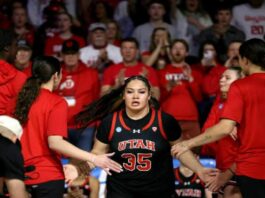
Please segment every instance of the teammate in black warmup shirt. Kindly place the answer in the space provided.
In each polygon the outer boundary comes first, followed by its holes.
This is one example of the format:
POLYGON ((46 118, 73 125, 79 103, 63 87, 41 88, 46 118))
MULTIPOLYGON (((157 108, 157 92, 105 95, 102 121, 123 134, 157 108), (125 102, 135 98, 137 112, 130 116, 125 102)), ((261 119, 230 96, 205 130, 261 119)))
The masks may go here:
MULTIPOLYGON (((96 120, 103 119, 98 129, 94 146, 92 152, 98 154, 110 151, 116 152, 112 159, 122 165, 124 171, 119 174, 113 173, 107 180, 107 198, 140 198, 145 197, 156 198, 160 197, 167 198, 175 197, 174 188, 174 176, 172 158, 170 152, 171 146, 177 141, 181 134, 181 130, 177 121, 171 116, 160 111, 157 102, 151 96, 150 85, 146 78, 139 76, 132 76, 126 80, 124 85, 104 96, 90 105, 76 117, 82 125, 86 125, 96 120)), ((188 152, 184 154, 186 160, 198 165, 198 162, 192 154, 188 152)), ((203 174, 206 169, 201 167, 199 172, 203 174)))

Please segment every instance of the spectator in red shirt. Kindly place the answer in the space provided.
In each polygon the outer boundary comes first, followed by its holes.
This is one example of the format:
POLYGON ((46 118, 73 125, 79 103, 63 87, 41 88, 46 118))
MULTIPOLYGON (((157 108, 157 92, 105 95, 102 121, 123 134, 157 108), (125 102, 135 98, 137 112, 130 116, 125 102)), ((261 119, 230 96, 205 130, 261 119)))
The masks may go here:
POLYGON ((197 135, 200 133, 198 111, 196 103, 201 100, 201 92, 199 86, 199 84, 195 78, 196 74, 195 75, 196 71, 192 71, 189 65, 185 61, 185 59, 188 54, 189 47, 186 41, 181 39, 177 39, 173 41, 170 51, 172 59, 172 62, 163 69, 158 71, 158 78, 160 83, 161 95, 161 100, 160 100, 162 109, 167 113, 172 115, 176 119, 178 120, 182 130, 182 138, 188 139, 197 135))
POLYGON ((71 15, 69 13, 65 12, 62 12, 57 15, 58 34, 57 34, 53 37, 48 38, 46 42, 45 49, 44 51, 45 55, 54 56, 60 59, 61 58, 60 55, 62 47, 62 45, 65 40, 72 39, 76 40, 79 44, 80 47, 84 47, 86 42, 85 41, 83 38, 76 35, 71 32, 71 28, 73 23, 73 19, 71 15))
POLYGON ((60 159, 60 154, 84 161, 89 161, 109 172, 109 170, 120 172, 121 166, 108 158, 109 155, 97 155, 81 150, 65 140, 64 138, 67 138, 67 105, 65 100, 61 97, 53 93, 53 90, 57 88, 61 79, 61 71, 60 62, 54 57, 45 56, 36 58, 33 63, 32 73, 32 77, 27 79, 27 80, 20 92, 17 101, 15 115, 22 124, 24 132, 21 139, 22 147, 22 151, 26 166, 32 166, 36 168, 27 174, 28 180, 26 180, 26 184, 31 188, 32 197, 63 197, 64 189, 64 174, 60 159))
POLYGON ((84 150, 91 151, 95 128, 92 125, 82 131, 77 129, 74 117, 76 114, 80 112, 85 105, 89 104, 99 97, 100 85, 99 76, 97 70, 93 68, 87 68, 85 64, 79 61, 79 45, 77 41, 72 39, 64 41, 62 49, 62 79, 60 85, 56 91, 59 95, 64 97, 68 105, 68 129, 69 141, 78 147, 84 150))
POLYGON ((101 95, 103 95, 107 93, 113 89, 117 88, 124 84, 124 80, 125 80, 129 77, 135 75, 142 75, 146 77, 150 82, 152 86, 152 90, 154 97, 158 99, 160 97, 160 93, 157 76, 155 70, 138 61, 139 47, 137 40, 133 38, 126 38, 128 39, 123 39, 121 42, 121 54, 123 58, 123 60, 121 63, 112 65, 107 68, 104 72, 103 75, 103 79, 101 91, 101 95))
POLYGON ((236 125, 238 128, 239 148, 235 159, 236 167, 230 170, 236 175, 240 190, 244 198, 254 197, 257 198, 265 198, 265 166, 264 162, 265 158, 265 147, 264 128, 265 118, 264 114, 265 108, 265 71, 265 42, 260 39, 251 39, 244 42, 241 46, 239 52, 239 62, 246 76, 246 77, 233 83, 229 90, 227 100, 220 120, 217 124, 210 128, 200 135, 189 140, 176 144, 172 149, 172 155, 179 155, 191 148, 213 142, 231 134, 236 125))
POLYGON ((30 46, 23 40, 21 40, 18 44, 17 52, 16 55, 14 63, 16 68, 21 71, 28 77, 30 77, 32 73, 32 60, 31 62, 32 54, 32 50, 31 46, 30 46))

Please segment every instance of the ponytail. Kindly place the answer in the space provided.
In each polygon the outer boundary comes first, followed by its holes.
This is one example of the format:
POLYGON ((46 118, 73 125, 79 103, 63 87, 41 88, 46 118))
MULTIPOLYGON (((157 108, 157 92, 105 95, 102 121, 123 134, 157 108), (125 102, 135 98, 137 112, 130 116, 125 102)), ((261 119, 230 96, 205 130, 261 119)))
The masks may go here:
POLYGON ((109 93, 103 96, 99 99, 91 103, 82 111, 76 115, 76 121, 81 127, 85 127, 95 121, 100 120, 106 116, 110 113, 117 111, 123 108, 124 108, 124 102, 122 96, 125 85, 113 90, 109 93))
POLYGON ((16 105, 15 111, 15 115, 18 120, 23 124, 27 122, 30 109, 30 108, 39 95, 40 89, 42 84, 48 82, 56 72, 60 74, 60 63, 56 58, 49 56, 42 56, 34 59, 32 69, 32 77, 28 78, 26 82, 23 86, 21 91, 19 93, 16 105))
POLYGON ((18 96, 15 112, 15 115, 18 120, 23 124, 28 120, 28 116, 29 110, 31 106, 38 96, 39 94, 41 83, 42 82, 38 79, 33 77, 29 77, 26 82, 22 88, 18 96))

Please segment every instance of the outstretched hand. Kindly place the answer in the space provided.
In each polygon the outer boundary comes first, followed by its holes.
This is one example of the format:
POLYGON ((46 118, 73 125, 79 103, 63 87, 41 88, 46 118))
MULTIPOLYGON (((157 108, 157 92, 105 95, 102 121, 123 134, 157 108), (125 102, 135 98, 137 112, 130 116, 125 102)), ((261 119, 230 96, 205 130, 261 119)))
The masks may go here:
POLYGON ((206 183, 206 186, 210 191, 215 192, 216 192, 227 183, 230 179, 231 178, 230 175, 225 172, 218 172, 215 177, 214 177, 206 183))
POLYGON ((179 158, 179 156, 189 150, 188 143, 187 145, 187 141, 182 141, 178 143, 176 143, 176 144, 172 146, 171 151, 172 156, 177 157, 175 158, 179 158))
POLYGON ((102 168, 108 175, 111 175, 111 172, 109 171, 113 171, 119 173, 123 171, 122 166, 116 162, 110 159, 110 157, 114 155, 116 153, 107 153, 109 154, 96 155, 92 162, 95 166, 102 168))
POLYGON ((208 168, 202 167, 204 168, 200 168, 202 169, 197 173, 200 178, 203 182, 207 184, 212 182, 219 173, 220 171, 218 169, 212 168, 208 168))
POLYGON ((70 185, 73 181, 74 180, 78 177, 78 171, 77 167, 71 164, 67 164, 63 166, 63 169, 65 177, 65 182, 70 185))

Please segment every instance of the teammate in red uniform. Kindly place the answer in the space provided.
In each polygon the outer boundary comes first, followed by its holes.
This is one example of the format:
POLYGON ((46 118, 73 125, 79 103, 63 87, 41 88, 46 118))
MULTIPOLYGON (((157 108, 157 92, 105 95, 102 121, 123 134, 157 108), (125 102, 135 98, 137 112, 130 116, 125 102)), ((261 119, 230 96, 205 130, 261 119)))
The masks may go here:
MULTIPOLYGON (((151 87, 147 79, 140 75, 131 77, 126 80, 124 85, 104 96, 90 105, 82 112, 78 116, 79 121, 85 125, 92 121, 105 117, 102 121, 97 133, 95 145, 91 151, 97 154, 102 154, 111 151, 115 152, 113 159, 123 165, 124 172, 117 174, 115 173, 107 179, 107 198, 118 198, 126 197, 130 198, 157 197, 162 197, 169 198, 174 197, 174 176, 172 160, 170 153, 170 146, 175 143, 181 135, 181 131, 177 121, 171 116, 157 109, 157 102, 151 95, 151 87)), ((185 156, 186 164, 187 162, 201 166, 191 153, 187 152, 185 156)), ((203 178, 203 173, 209 170, 202 167, 196 170, 203 178)))
POLYGON ((24 133, 21 140, 22 146, 22 151, 26 166, 32 166, 36 168, 27 175, 29 179, 25 182, 31 189, 31 193, 33 197, 41 198, 44 197, 63 197, 64 189, 64 175, 59 154, 85 161, 89 161, 98 166, 105 168, 109 168, 120 173, 121 170, 120 165, 109 159, 110 154, 98 156, 79 149, 63 139, 67 137, 67 105, 64 99, 52 92, 59 85, 61 78, 61 72, 60 63, 55 57, 40 57, 33 61, 32 77, 27 79, 27 80, 19 94, 17 102, 15 114, 16 116, 24 126, 24 133))
MULTIPOLYGON (((213 191, 216 191, 223 187, 222 189, 223 195, 219 197, 228 198, 240 198, 241 194, 238 187, 237 187, 235 179, 231 173, 230 167, 234 166, 235 160, 237 154, 237 150, 239 146, 239 142, 236 138, 236 134, 231 134, 233 135, 224 138, 214 143, 204 145, 202 150, 215 150, 216 164, 217 168, 221 170, 221 171, 213 182, 210 184, 209 189, 213 191), (203 149, 206 147, 211 147, 209 148, 215 147, 212 149, 203 149)), ((242 78, 242 71, 240 67, 230 67, 223 73, 219 83, 220 85, 221 96, 216 99, 211 110, 209 115, 204 125, 203 130, 204 131, 218 122, 225 106, 225 102, 227 98, 227 94, 231 84, 236 80, 242 78)), ((236 126, 234 130, 236 133, 236 126)))
POLYGON ((265 158, 265 148, 264 127, 265 119, 264 115, 265 107, 265 71, 265 42, 260 39, 251 39, 244 42, 241 46, 239 52, 240 55, 239 60, 240 65, 247 76, 233 83, 228 93, 228 96, 225 107, 221 116, 221 120, 215 125, 205 131, 205 133, 184 142, 179 143, 173 147, 172 152, 175 155, 180 155, 188 149, 218 140, 230 134, 233 130, 235 126, 238 126, 238 135, 240 144, 235 161, 236 161, 236 168, 235 172, 242 196, 245 198, 250 197, 261 198, 265 198, 265 166, 264 162, 265 158))

